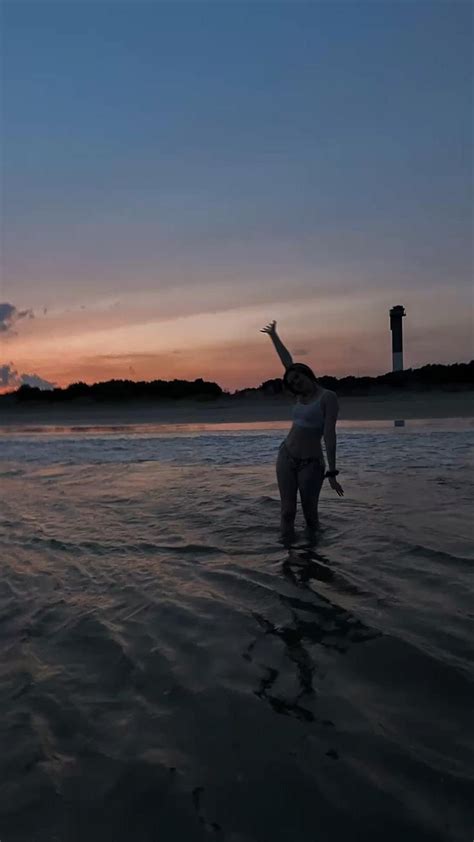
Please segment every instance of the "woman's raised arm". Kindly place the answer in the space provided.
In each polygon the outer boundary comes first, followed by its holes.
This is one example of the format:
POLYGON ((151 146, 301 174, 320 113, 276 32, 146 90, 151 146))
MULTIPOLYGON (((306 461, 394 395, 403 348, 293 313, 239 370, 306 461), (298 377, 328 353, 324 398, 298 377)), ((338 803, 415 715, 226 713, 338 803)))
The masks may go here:
POLYGON ((293 361, 291 355, 278 336, 276 330, 276 321, 272 321, 263 329, 260 332, 266 333, 270 336, 281 361, 286 369, 293 364, 293 361))

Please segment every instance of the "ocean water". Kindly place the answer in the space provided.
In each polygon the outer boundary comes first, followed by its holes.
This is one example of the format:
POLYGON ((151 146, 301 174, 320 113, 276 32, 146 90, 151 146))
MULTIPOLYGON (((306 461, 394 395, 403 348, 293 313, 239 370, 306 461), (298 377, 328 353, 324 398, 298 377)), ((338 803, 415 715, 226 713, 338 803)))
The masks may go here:
POLYGON ((321 534, 313 545, 304 543, 299 512, 297 545, 285 550, 278 542, 279 502, 274 463, 287 424, 5 428, 0 433, 2 575, 0 581, 0 842, 286 842, 471 840, 473 812, 473 532, 472 525, 474 420, 450 419, 393 426, 393 422, 341 423, 338 429, 338 466, 345 495, 342 499, 325 484, 320 499, 321 534))

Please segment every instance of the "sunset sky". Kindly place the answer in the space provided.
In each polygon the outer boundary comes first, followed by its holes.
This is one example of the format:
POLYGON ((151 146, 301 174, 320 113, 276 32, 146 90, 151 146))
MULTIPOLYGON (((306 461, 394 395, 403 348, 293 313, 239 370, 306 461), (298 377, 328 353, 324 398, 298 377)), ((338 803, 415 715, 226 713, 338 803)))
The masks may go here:
POLYGON ((297 2, 72 0, 57 2, 2 0, 2 246, 0 298, 0 391, 28 382, 64 384, 121 377, 136 379, 205 378, 232 390, 282 375, 271 341, 258 330, 273 318, 290 351, 321 375, 378 375, 391 369, 390 306, 404 304, 405 367, 469 361, 472 357, 472 5, 462 0, 397 0, 297 2))

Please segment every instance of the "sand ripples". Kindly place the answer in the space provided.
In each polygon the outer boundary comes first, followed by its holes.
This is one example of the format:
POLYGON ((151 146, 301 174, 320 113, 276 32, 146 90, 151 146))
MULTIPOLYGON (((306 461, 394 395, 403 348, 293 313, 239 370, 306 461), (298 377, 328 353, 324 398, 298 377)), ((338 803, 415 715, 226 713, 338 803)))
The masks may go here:
POLYGON ((449 482, 439 484, 440 466, 402 478, 387 469, 361 485, 357 465, 349 476, 344 507, 325 490, 321 504, 322 531, 317 543, 285 550, 275 541, 279 507, 272 464, 178 465, 153 461, 137 464, 132 453, 127 464, 94 461, 70 466, 31 463, 5 473, 6 505, 0 517, 5 559, 0 589, 1 671, 1 838, 7 842, 102 842, 221 839, 230 842, 307 842, 358 838, 366 840, 462 840, 468 829, 472 775, 468 742, 472 680, 468 588, 472 554, 463 535, 467 508, 449 482), (429 528, 433 511, 448 512, 456 500, 459 533, 438 513, 435 540, 429 528), (408 496, 415 507, 404 522, 408 496))

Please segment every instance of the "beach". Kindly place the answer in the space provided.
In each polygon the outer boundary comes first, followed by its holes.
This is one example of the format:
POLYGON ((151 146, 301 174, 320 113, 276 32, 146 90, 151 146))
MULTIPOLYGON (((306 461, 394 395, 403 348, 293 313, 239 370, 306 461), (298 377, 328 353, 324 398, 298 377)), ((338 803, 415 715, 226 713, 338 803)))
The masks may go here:
MULTIPOLYGON (((39 403, 11 404, 0 407, 0 428, 15 425, 62 425, 179 424, 202 423, 211 424, 290 421, 293 402, 289 397, 260 397, 225 398, 209 401, 167 401, 126 404, 96 404, 76 402, 72 405, 39 403)), ((340 411, 339 420, 344 421, 474 417, 474 391, 445 392, 441 391, 404 393, 398 396, 387 394, 351 397, 339 396, 340 411)))
POLYGON ((0 317, 0 842, 474 842, 474 371, 472 303, 472 3, 430 0, 360 2, 175 2, 8 0, 2 4, 2 106, 4 117, 0 317))
POLYGON ((465 842, 472 828, 472 566, 474 562, 472 524, 474 430, 470 418, 413 420, 398 428, 389 420, 342 420, 338 437, 338 463, 345 496, 339 499, 325 482, 319 505, 321 531, 312 543, 305 542, 300 510, 295 544, 286 550, 278 541, 279 503, 274 461, 287 421, 216 424, 124 424, 123 416, 111 413, 111 426, 76 424, 3 426, 0 438, 0 476, 4 503, 0 514, 3 572, 0 588, 1 653, 0 658, 0 837, 3 842, 182 842, 341 842, 350 839, 372 842, 465 842))

